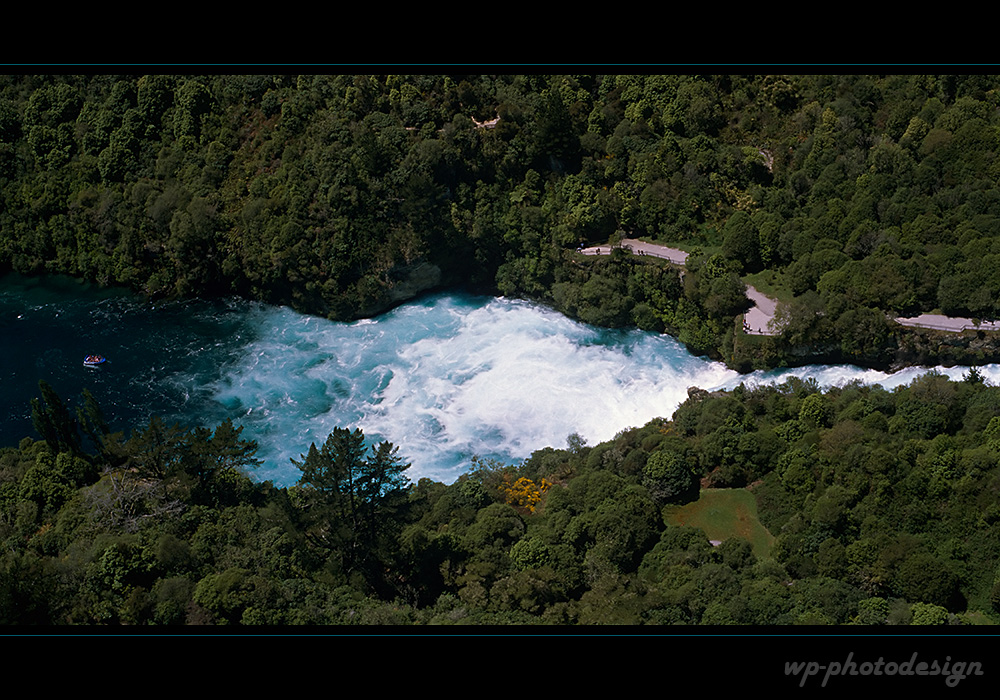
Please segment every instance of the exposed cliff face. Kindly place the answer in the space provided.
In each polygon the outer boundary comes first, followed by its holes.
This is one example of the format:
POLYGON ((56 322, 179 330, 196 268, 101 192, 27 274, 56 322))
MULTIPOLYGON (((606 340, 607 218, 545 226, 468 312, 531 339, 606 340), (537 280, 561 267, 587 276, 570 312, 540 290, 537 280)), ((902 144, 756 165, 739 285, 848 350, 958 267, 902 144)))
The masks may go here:
POLYGON ((428 291, 440 285, 442 281, 442 269, 436 265, 428 262, 419 262, 395 270, 391 276, 394 282, 393 286, 389 289, 389 301, 394 304, 409 300, 421 293, 428 291))
POLYGON ((975 365, 1000 362, 1000 333, 977 331, 965 331, 960 333, 921 329, 916 329, 899 335, 899 345, 894 357, 893 368, 917 365, 975 365))
POLYGON ((895 372, 907 367, 957 366, 973 366, 1000 362, 1000 332, 973 330, 956 332, 918 328, 907 328, 900 326, 876 348, 865 351, 847 354, 839 343, 790 345, 781 338, 755 338, 754 342, 737 345, 734 353, 722 358, 730 368, 742 373, 778 367, 794 367, 817 364, 848 364, 888 372, 895 372))
POLYGON ((879 370, 893 372, 912 366, 972 366, 1000 362, 1000 333, 977 331, 952 332, 926 329, 902 329, 877 353, 845 356, 838 346, 814 347, 798 347, 787 349, 785 354, 776 354, 772 361, 790 366, 846 363, 879 370))
POLYGON ((361 317, 370 317, 375 316, 416 297, 420 294, 435 289, 443 284, 443 273, 441 267, 429 262, 421 261, 415 263, 394 268, 387 274, 387 283, 378 299, 368 303, 358 309, 357 315, 361 317))

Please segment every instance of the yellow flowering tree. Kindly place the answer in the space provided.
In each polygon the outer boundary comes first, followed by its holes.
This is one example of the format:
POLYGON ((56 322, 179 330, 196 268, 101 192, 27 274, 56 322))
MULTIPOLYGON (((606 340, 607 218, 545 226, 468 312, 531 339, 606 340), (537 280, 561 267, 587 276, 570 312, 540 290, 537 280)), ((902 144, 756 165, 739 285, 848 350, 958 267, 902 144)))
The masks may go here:
POLYGON ((526 477, 521 477, 512 482, 512 475, 505 474, 499 488, 500 492, 507 504, 526 509, 529 513, 533 513, 538 505, 542 500, 544 494, 552 484, 543 477, 538 485, 532 480, 526 477))

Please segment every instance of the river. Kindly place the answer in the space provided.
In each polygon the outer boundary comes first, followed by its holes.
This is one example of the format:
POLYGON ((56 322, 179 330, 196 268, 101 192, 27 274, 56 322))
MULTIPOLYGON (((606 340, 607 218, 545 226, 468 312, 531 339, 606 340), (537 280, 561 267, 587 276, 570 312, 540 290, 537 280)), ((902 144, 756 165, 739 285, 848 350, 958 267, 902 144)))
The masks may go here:
MULTIPOLYGON (((29 408, 40 378, 48 381, 72 408, 85 387, 98 399, 113 429, 127 432, 155 415, 186 425, 213 427, 228 416, 260 445, 262 465, 252 477, 288 487, 300 476, 291 462, 337 427, 361 428, 370 440, 390 440, 411 465, 410 480, 426 477, 449 483, 469 468, 473 454, 513 463, 546 446, 563 447, 572 432, 595 444, 658 416, 669 417, 694 385, 711 390, 761 382, 779 382, 788 376, 813 377, 824 387, 857 379, 890 387, 907 383, 926 370, 914 367, 892 375, 848 366, 818 366, 741 375, 718 363, 691 355, 672 338, 648 332, 599 329, 569 319, 545 307, 520 300, 452 294, 430 295, 373 319, 343 324, 264 304, 233 299, 155 302, 61 278, 30 279, 11 275, 0 280, 0 446, 16 445, 25 435, 34 437, 29 408), (104 354, 111 362, 97 370, 83 367, 82 358, 91 353, 104 354)), ((1000 381, 1000 365, 981 368, 988 381, 1000 381)), ((965 368, 938 370, 959 379, 965 368)))

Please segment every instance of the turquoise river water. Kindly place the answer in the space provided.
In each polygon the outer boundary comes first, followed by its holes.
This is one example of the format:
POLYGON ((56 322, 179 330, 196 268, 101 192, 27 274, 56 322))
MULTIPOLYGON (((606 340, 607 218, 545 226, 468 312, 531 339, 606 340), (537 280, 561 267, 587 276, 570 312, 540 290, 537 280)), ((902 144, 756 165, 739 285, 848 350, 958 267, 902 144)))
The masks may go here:
MULTIPOLYGON (((659 416, 669 417, 694 385, 710 390, 760 382, 779 382, 788 376, 813 377, 824 387, 858 379, 890 387, 907 383, 925 370, 913 368, 891 375, 849 366, 819 366, 741 375, 718 363, 693 356, 672 338, 648 332, 599 329, 576 322, 540 305, 510 299, 449 294, 431 295, 370 320, 341 324, 284 308, 239 300, 156 302, 59 278, 31 279, 11 275, 0 280, 0 444, 15 445, 25 436, 34 436, 29 409, 40 379, 48 381, 72 408, 85 387, 96 396, 113 428, 127 432, 159 414, 171 422, 212 427, 228 416, 259 444, 262 464, 253 477, 291 486, 300 476, 292 462, 337 426, 362 429, 369 439, 392 441, 410 464, 410 479, 426 477, 449 483, 470 467, 473 454, 513 463, 546 446, 563 447, 572 432, 593 444, 659 416), (105 354, 111 361, 99 370, 82 366, 84 355, 105 354)), ((1000 381, 1000 366, 981 368, 990 381, 1000 381)), ((955 368, 938 370, 957 379, 967 370, 955 368)))

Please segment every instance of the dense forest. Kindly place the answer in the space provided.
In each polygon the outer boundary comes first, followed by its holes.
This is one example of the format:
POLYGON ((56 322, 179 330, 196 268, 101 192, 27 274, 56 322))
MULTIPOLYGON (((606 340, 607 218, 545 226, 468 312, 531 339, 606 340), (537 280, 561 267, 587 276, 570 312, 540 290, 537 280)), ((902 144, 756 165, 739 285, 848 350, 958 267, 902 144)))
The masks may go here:
POLYGON ((157 418, 126 436, 109 432, 92 397, 84 395, 73 410, 44 382, 32 408, 40 438, 0 452, 0 624, 71 625, 832 625, 976 625, 1000 622, 1000 387, 989 386, 973 368, 960 382, 932 373, 894 391, 856 383, 823 392, 804 380, 711 394, 695 389, 670 420, 660 418, 593 447, 572 435, 563 449, 544 448, 516 466, 480 460, 450 486, 426 479, 410 484, 396 447, 385 442, 367 447, 362 431, 337 428, 322 445, 303 446, 300 483, 287 489, 251 480, 255 446, 227 421, 212 430, 166 425, 157 418), (753 503, 730 522, 714 522, 704 502, 753 503))
POLYGON ((241 295, 340 320, 374 315, 432 288, 456 287, 537 300, 591 324, 669 332, 690 348, 742 370, 825 361, 875 366, 962 363, 972 368, 957 382, 933 373, 895 391, 856 384, 824 391, 803 381, 710 394, 694 389, 675 413, 591 447, 576 435, 515 465, 476 459, 456 483, 409 482, 394 444, 368 445, 361 431, 338 427, 322 445, 301 445, 300 483, 287 489, 253 480, 256 445, 229 421, 210 429, 166 424, 157 417, 125 434, 110 431, 93 396, 65 397, 43 381, 31 409, 36 433, 0 454, 0 624, 72 625, 851 624, 992 624, 999 621, 1000 388, 986 383, 974 365, 1000 360, 1000 341, 985 332, 946 333, 901 327, 893 318, 933 311, 982 319, 1000 318, 1000 76, 980 75, 28 75, 0 76, 0 273, 65 274, 158 297, 241 295), (738 330, 748 282, 780 299, 782 334, 750 337, 738 330), (579 247, 629 237, 677 246, 690 254, 684 269, 643 255, 582 256, 579 247), (698 505, 726 498, 739 523, 713 522, 698 505))
POLYGON ((1000 358, 994 338, 973 333, 950 338, 898 327, 892 317, 934 311, 982 319, 1000 317, 998 146, 1000 77, 978 75, 151 75, 8 75, 0 79, 0 271, 63 273, 156 295, 239 294, 338 319, 372 315, 433 286, 455 286, 540 300, 589 323, 669 332, 693 350, 742 369, 831 360, 882 367, 898 364, 979 363, 1000 358), (691 253, 685 274, 647 258, 584 259, 575 253, 581 244, 612 241, 625 235, 675 245, 691 253), (747 337, 737 330, 748 279, 782 299, 785 332, 775 338, 747 337))

